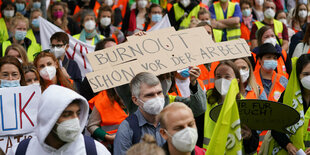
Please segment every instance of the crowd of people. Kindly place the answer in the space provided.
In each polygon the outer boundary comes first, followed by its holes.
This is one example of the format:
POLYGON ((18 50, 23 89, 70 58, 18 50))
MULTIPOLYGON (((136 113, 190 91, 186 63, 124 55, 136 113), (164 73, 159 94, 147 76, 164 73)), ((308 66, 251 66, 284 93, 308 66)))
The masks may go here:
POLYGON ((28 86, 33 85, 40 86, 42 93, 38 104, 37 125, 32 138, 24 140, 12 147, 6 154, 113 154, 117 155, 156 154, 194 154, 199 155, 206 154, 217 123, 210 118, 210 111, 216 106, 224 103, 226 97, 233 79, 237 79, 239 90, 236 99, 254 99, 278 102, 293 107, 300 106, 300 119, 294 133, 288 134, 270 129, 260 131, 251 129, 241 122, 242 154, 296 154, 300 149, 310 155, 310 113, 308 109, 310 102, 310 26, 310 12, 308 0, 150 0, 40 0, 0 0, 1 9, 0 20, 0 88, 28 86), (203 27, 215 42, 229 41, 241 38, 245 40, 249 47, 252 56, 192 66, 156 76, 152 73, 144 72, 139 73, 127 84, 94 93, 86 77, 82 75, 78 62, 67 55, 71 36, 87 44, 95 46, 96 51, 119 45, 127 41, 127 37, 133 35, 139 36, 147 34, 150 29, 165 17, 169 18, 170 25, 178 30, 203 27), (54 32, 50 38, 41 38, 39 17, 43 17, 64 31, 54 32), (42 39, 49 39, 50 49, 42 50, 42 39))

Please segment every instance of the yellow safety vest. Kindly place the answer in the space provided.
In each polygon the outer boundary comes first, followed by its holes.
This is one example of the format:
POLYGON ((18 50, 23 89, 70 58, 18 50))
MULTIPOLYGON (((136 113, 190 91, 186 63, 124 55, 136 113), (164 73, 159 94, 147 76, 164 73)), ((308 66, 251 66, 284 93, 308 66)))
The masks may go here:
MULTIPOLYGON (((290 78, 283 99, 283 104, 285 104, 293 108, 300 113, 300 120, 295 124, 286 129, 293 133, 292 135, 288 135, 290 139, 290 140, 297 149, 297 150, 301 149, 305 149, 305 145, 307 145, 306 147, 309 147, 310 137, 308 125, 309 125, 310 114, 310 110, 308 109, 305 116, 304 113, 303 106, 302 95, 299 83, 299 79, 297 75, 296 74, 296 67, 297 57, 293 57, 295 58, 292 58, 292 70, 290 78)), ((269 144, 268 154, 287 155, 287 151, 280 147, 279 144, 273 139, 272 138, 269 144)))
MULTIPOLYGON (((215 128, 216 122, 215 122, 209 117, 210 113, 211 110, 217 105, 219 104, 217 103, 213 104, 213 105, 206 103, 207 105, 207 109, 205 113, 204 126, 204 135, 203 144, 203 148, 207 149, 209 148, 207 148, 210 142, 213 132, 214 128, 215 128)), ((210 96, 212 92, 212 90, 208 91, 207 92, 207 96, 210 96)))
MULTIPOLYGON (((34 59, 34 55, 39 52, 41 51, 41 46, 38 44, 34 42, 31 42, 31 45, 28 47, 27 52, 27 56, 29 61, 32 62, 34 59)), ((5 52, 6 48, 12 44, 11 41, 8 40, 2 43, 2 56, 6 55, 5 54, 5 52)))
MULTIPOLYGON (((240 24, 239 23, 239 28, 228 28, 226 29, 227 35, 227 41, 232 40, 240 38, 241 34, 240 24)), ((224 15, 222 7, 221 7, 219 2, 215 2, 217 3, 214 3, 214 8, 217 22, 219 20, 225 20, 224 15)), ((227 10, 227 15, 226 19, 228 19, 233 16, 233 15, 235 11, 235 7, 236 3, 230 2, 229 2, 227 10)), ((221 29, 213 29, 213 31, 214 37, 216 42, 221 42, 222 40, 223 34, 223 30, 221 29)))
POLYGON ((9 37, 9 36, 6 24, 4 18, 0 18, 0 43, 2 43, 10 38, 9 37))
MULTIPOLYGON (((80 34, 77 34, 73 36, 75 38, 79 40, 80 36, 80 34)), ((95 36, 92 40, 92 44, 90 45, 95 45, 95 36)), ((100 35, 100 39, 104 39, 105 37, 102 35, 100 35)))
MULTIPOLYGON (((198 6, 195 6, 187 16, 183 20, 180 24, 179 29, 184 29, 189 27, 192 17, 198 18, 198 13, 200 9, 200 5, 196 5, 198 6)), ((177 21, 183 16, 185 12, 184 9, 181 8, 178 3, 176 3, 173 5, 175 16, 176 21, 177 21)))
MULTIPOLYGON (((274 26, 274 32, 280 42, 280 44, 279 43, 278 41, 279 46, 280 45, 284 44, 283 43, 283 39, 282 34, 283 30, 283 26, 282 22, 279 21, 275 19, 273 20, 274 26)), ((255 23, 257 27, 257 32, 261 27, 265 26, 262 22, 258 21, 255 21, 257 22, 253 22, 255 23)))

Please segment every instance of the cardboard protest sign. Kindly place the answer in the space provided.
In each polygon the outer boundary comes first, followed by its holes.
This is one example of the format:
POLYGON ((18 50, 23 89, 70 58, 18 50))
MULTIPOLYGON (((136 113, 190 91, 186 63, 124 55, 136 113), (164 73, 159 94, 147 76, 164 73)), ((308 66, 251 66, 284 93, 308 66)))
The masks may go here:
POLYGON ((24 86, 26 87, 4 88, 0 88, 0 117, 1 123, 0 132, 0 136, 15 135, 23 134, 32 132, 36 126, 37 122, 37 117, 39 97, 41 96, 41 90, 40 86, 24 86))
POLYGON ((246 42, 242 39, 231 41, 218 43, 214 43, 210 36, 203 27, 199 27, 177 31, 167 31, 167 29, 158 30, 157 33, 151 33, 141 37, 133 37, 128 42, 102 50, 88 54, 87 57, 94 71, 86 75, 94 92, 96 92, 129 83, 132 78, 137 74, 141 72, 150 72, 158 75, 184 68, 217 61, 242 57, 250 56, 250 52, 249 47, 246 42))
MULTIPOLYGON (((299 114, 296 110, 291 107, 281 103, 271 101, 259 100, 248 99, 246 100, 237 100, 239 112, 241 123, 247 125, 250 129, 257 130, 274 130, 285 133, 290 133, 286 128, 298 122, 300 118, 299 114), (285 112, 285 115, 282 113, 285 112)), ((213 121, 217 121, 218 116, 221 110, 222 105, 215 106, 210 112, 210 116, 213 121)))
POLYGON ((28 138, 32 138, 34 135, 34 133, 30 133, 28 134, 19 135, 9 136, 0 136, 0 145, 1 149, 5 152, 3 153, 8 153, 9 149, 11 149, 13 146, 18 144, 19 143, 23 140, 28 138))

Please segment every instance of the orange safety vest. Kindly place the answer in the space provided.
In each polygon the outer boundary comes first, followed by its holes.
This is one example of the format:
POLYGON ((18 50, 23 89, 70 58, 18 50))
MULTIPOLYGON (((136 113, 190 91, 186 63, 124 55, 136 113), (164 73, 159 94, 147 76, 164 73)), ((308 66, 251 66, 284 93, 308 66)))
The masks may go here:
POLYGON ((310 47, 307 53, 308 54, 310 54, 310 47))
POLYGON ((122 16, 123 20, 124 19, 126 12, 127 4, 130 2, 127 0, 116 0, 116 4, 112 7, 113 11, 115 8, 120 8, 122 16))
POLYGON ((212 62, 211 65, 209 73, 209 78, 208 83, 209 81, 208 85, 208 89, 213 89, 214 87, 215 73, 214 73, 216 68, 220 62, 218 61, 214 62, 212 62))
POLYGON ((115 100, 112 104, 108 97, 107 92, 106 90, 102 91, 100 93, 90 100, 89 99, 89 104, 90 104, 94 105, 99 112, 101 117, 101 128, 106 132, 110 134, 112 134, 116 133, 118 128, 122 121, 126 119, 128 116, 118 103, 115 100))
POLYGON ((115 40, 116 44, 118 44, 118 40, 116 35, 113 33, 111 37, 115 40))
MULTIPOLYGON (((176 96, 178 96, 182 97, 182 95, 180 91, 178 86, 177 85, 176 83, 175 86, 177 90, 177 92, 173 92, 167 94, 169 95, 176 96)), ((202 90, 206 91, 206 89, 202 80, 198 79, 197 80, 197 81, 202 89, 202 90)))
POLYGON ((204 64, 202 64, 198 66, 200 68, 201 72, 200 76, 197 78, 202 81, 206 89, 208 90, 208 86, 209 76, 209 71, 208 70, 204 64))
POLYGON ((250 34, 251 32, 247 26, 242 22, 240 27, 241 31, 241 36, 239 37, 245 39, 249 46, 251 45, 250 38, 250 34))
POLYGON ((253 89, 249 91, 248 91, 245 97, 247 99, 258 99, 258 98, 255 93, 253 89))
MULTIPOLYGON (((286 71, 286 69, 285 62, 287 58, 287 54, 286 51, 282 50, 282 56, 279 57, 277 61, 278 65, 277 66, 277 73, 278 73, 285 76, 288 80, 289 77, 289 75, 286 71)), ((252 52, 252 53, 254 60, 256 63, 254 71, 255 70, 259 70, 261 67, 261 66, 258 61, 256 62, 256 54, 252 52)))
MULTIPOLYGON (((269 101, 273 101, 277 102, 280 97, 282 93, 285 89, 285 88, 280 82, 280 78, 284 75, 279 74, 274 71, 273 72, 272 79, 272 83, 273 83, 270 91, 268 95, 268 99, 269 101)), ((254 73, 256 80, 257 83, 260 87, 262 89, 264 88, 262 82, 261 76, 260 73, 260 69, 256 70, 255 69, 254 73)))

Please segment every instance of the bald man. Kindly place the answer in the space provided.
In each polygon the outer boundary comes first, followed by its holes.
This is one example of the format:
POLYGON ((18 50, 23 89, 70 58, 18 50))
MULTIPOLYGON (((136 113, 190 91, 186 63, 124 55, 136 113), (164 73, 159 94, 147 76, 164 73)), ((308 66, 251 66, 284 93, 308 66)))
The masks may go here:
POLYGON ((186 155, 195 154, 195 152, 203 152, 203 150, 196 146, 198 135, 194 117, 191 109, 183 103, 179 102, 173 102, 164 108, 160 113, 157 118, 161 125, 160 132, 161 136, 167 141, 163 146, 163 148, 168 155, 186 155))

